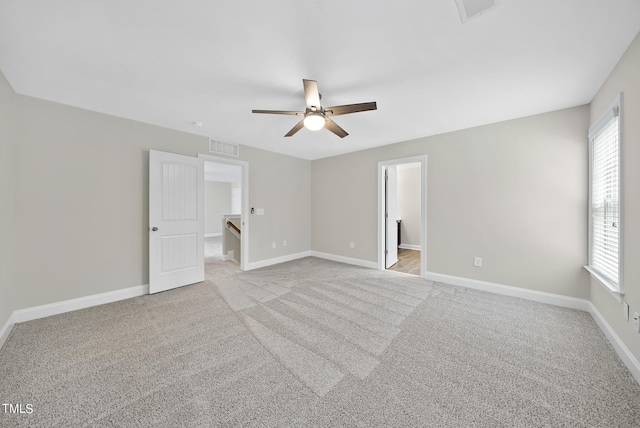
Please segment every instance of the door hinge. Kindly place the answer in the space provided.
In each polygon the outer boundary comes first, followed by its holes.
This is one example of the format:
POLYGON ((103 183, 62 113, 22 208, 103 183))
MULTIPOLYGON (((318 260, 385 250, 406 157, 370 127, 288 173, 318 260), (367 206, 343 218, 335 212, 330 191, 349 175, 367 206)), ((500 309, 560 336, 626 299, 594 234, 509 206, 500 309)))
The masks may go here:
POLYGON ((385 255, 388 255, 388 250, 385 250, 385 255))
POLYGON ((385 218, 388 218, 388 213, 385 213, 385 218))

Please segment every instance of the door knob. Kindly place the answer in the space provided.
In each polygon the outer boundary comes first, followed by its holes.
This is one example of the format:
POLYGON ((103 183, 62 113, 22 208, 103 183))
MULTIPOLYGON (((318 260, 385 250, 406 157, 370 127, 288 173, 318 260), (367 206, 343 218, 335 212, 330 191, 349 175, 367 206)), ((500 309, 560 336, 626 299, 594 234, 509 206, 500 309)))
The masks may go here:
POLYGON ((155 232, 156 231, 158 231, 158 228, 156 227, 152 227, 151 230, 155 232))

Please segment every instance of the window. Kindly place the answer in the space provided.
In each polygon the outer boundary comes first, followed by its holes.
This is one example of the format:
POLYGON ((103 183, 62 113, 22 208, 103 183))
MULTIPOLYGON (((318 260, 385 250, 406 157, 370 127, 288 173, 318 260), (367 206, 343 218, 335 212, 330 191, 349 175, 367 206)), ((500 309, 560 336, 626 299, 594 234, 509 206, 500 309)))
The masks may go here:
POLYGON ((622 219, 621 198, 621 151, 620 130, 621 96, 618 96, 614 102, 596 123, 591 126, 589 132, 590 156, 590 178, 589 255, 589 264, 587 268, 592 275, 610 291, 619 297, 622 295, 621 275, 622 271, 621 242, 622 219))

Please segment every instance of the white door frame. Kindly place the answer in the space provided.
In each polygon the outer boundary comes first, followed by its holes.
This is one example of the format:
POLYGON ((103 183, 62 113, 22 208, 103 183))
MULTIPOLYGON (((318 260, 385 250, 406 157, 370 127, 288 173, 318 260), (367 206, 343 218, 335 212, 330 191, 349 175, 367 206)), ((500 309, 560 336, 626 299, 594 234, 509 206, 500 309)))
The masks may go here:
POLYGON ((384 181, 385 193, 385 212, 384 216, 385 220, 385 268, 390 268, 398 262, 398 226, 397 222, 398 206, 398 197, 397 165, 388 165, 383 168, 385 177, 384 181))
POLYGON ((378 258, 378 270, 385 270, 385 259, 384 255, 385 247, 385 220, 384 216, 385 208, 385 198, 384 171, 386 167, 396 165, 412 163, 420 163, 421 169, 421 216, 420 239, 421 254, 420 255, 420 276, 425 278, 427 271, 427 236, 426 219, 427 181, 427 155, 420 155, 411 157, 388 160, 378 162, 378 246, 377 250, 378 258))
POLYGON ((231 159, 205 154, 199 153, 197 157, 206 161, 233 165, 241 167, 242 172, 241 181, 242 204, 241 209, 242 224, 241 231, 241 257, 240 268, 243 272, 248 264, 249 256, 249 204, 249 162, 231 159))

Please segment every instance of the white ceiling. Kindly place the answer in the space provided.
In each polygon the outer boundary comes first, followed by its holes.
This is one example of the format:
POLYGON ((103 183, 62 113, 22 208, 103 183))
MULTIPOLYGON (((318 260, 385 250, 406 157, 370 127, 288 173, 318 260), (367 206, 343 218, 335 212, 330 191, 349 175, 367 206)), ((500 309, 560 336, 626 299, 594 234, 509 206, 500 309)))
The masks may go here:
POLYGON ((462 25, 455 0, 319 0, 224 1, 202 0, 0 0, 0 68, 18 93, 210 137, 223 142, 245 144, 309 160, 588 103, 640 29, 640 0, 504 0, 490 11, 462 25), (342 140, 326 130, 314 132, 304 129, 291 138, 282 137, 299 119, 294 116, 251 115, 251 109, 303 110, 302 78, 318 80, 324 106, 377 101, 379 110, 336 117, 335 121, 351 134, 342 140), (204 122, 202 129, 191 125, 195 121, 204 122))

